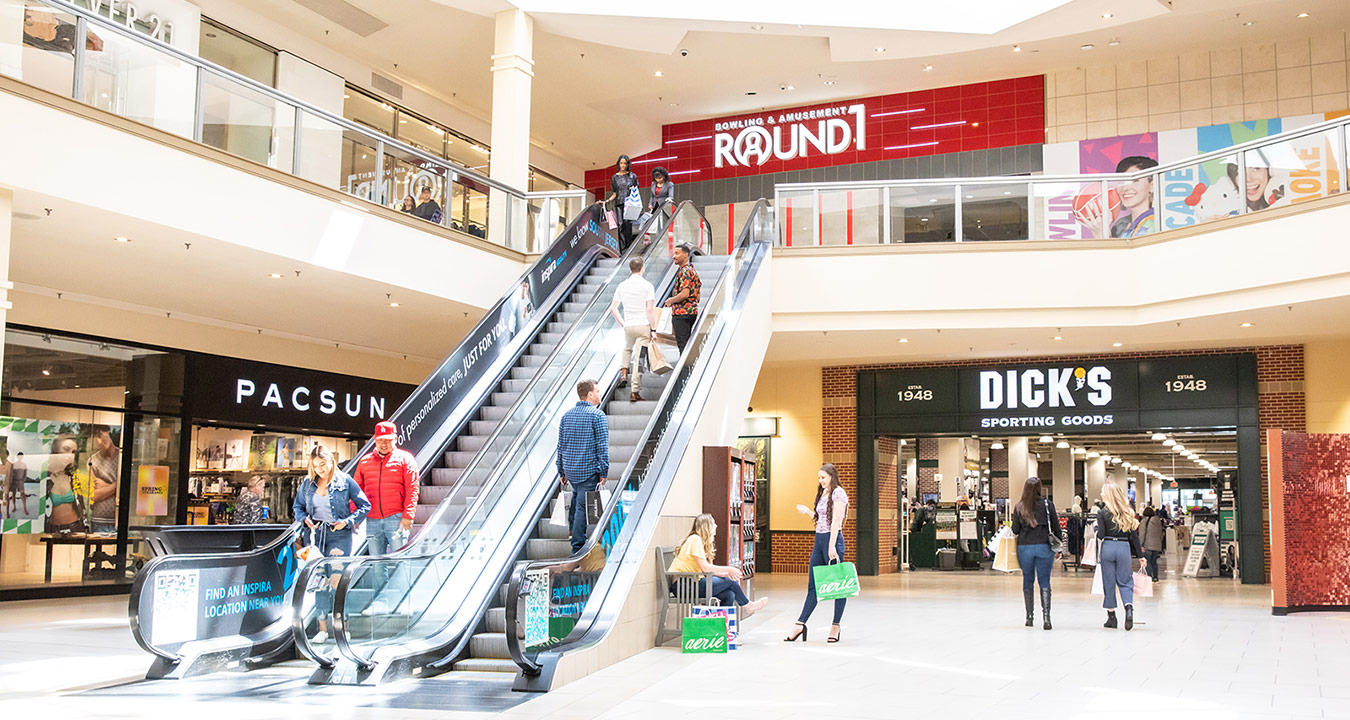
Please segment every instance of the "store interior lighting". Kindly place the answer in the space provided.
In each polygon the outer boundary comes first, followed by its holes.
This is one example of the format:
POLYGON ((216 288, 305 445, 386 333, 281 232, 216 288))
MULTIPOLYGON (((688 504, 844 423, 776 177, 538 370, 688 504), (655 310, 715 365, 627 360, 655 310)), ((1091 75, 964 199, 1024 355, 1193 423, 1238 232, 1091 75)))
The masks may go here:
POLYGON ((1047 435, 1044 435, 1039 438, 1040 443, 1048 444, 1054 442, 1053 438, 1047 435))
POLYGON ((1066 449, 1070 448, 1070 445, 1066 440, 1062 440, 1055 444, 1058 449, 1066 449))
POLYGON ((1167 447, 1170 447, 1176 444, 1174 439, 1168 437, 1162 440, 1162 444, 1167 447))
POLYGON ((1151 440, 1160 442, 1166 440, 1166 435, 1162 433, 1158 432, 1151 435, 1151 440))
POLYGON ((1000 441, 994 441, 991 445, 991 450, 1000 450, 1004 449, 1004 444, 1000 441))

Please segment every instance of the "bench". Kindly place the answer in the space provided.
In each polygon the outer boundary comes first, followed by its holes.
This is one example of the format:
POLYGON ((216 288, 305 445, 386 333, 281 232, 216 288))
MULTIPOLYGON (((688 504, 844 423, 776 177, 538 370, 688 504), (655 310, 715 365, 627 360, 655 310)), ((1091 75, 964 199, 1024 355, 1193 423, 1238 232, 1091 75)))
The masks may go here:
POLYGON ((700 572, 672 572, 668 571, 676 552, 676 547, 656 547, 656 557, 661 586, 665 590, 660 613, 655 645, 659 647, 669 640, 682 637, 682 619, 692 616, 692 607, 696 605, 711 606, 721 604, 712 594, 712 574, 700 572), (675 610, 675 626, 670 628, 671 607, 675 610), (702 595, 699 591, 699 580, 704 580, 702 595))

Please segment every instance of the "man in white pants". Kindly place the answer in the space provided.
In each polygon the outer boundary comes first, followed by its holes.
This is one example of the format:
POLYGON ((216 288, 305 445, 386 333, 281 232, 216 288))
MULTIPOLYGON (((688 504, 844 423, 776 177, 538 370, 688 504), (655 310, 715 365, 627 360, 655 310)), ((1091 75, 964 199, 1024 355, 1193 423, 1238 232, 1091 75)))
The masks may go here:
POLYGON ((634 258, 628 262, 632 275, 620 284, 616 290, 610 311, 614 318, 625 328, 625 344, 621 374, 620 387, 631 379, 630 402, 640 401, 641 375, 638 370, 639 350, 646 347, 649 353, 655 352, 653 328, 656 322, 653 285, 642 276, 643 262, 642 258, 634 258))

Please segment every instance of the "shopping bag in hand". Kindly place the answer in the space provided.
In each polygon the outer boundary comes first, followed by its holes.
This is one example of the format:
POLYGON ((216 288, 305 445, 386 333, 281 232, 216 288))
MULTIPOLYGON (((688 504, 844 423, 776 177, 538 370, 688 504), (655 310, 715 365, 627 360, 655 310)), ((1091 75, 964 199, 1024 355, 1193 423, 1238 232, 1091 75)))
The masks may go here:
POLYGON ((633 221, 638 219, 643 209, 640 192, 635 184, 624 201, 623 210, 623 219, 626 221, 633 221))
POLYGON ((1133 573, 1134 595, 1137 597, 1152 598, 1154 593, 1153 586, 1153 582, 1150 576, 1143 572, 1137 571, 1133 573))
POLYGON ((568 527, 566 493, 560 493, 556 499, 549 522, 552 526, 564 527, 568 527))
POLYGON ((682 620, 682 641, 684 653, 727 653, 727 617, 687 617, 682 620))
POLYGON ((668 373, 674 368, 667 358, 664 344, 658 342, 649 345, 647 350, 648 354, 649 368, 650 372, 660 375, 668 373))
POLYGON ((606 221, 610 230, 618 230, 618 222, 613 210, 607 210, 605 211, 606 221))
POLYGON ((813 567, 812 571, 817 596, 819 600, 834 600, 854 597, 859 594, 859 587, 855 564, 848 562, 841 562, 833 564, 813 567))
POLYGON ((993 569, 1005 572, 1012 572, 1020 570, 1020 564, 1017 555, 1017 541, 1015 537, 999 537, 997 552, 994 560, 993 569))
POLYGON ((1095 569, 1091 587, 1091 595, 1104 596, 1102 573, 1100 565, 1098 565, 1095 569))
POLYGON ((673 313, 672 308, 666 307, 659 310, 658 315, 657 325, 654 332, 660 335, 666 335, 673 336, 673 313))

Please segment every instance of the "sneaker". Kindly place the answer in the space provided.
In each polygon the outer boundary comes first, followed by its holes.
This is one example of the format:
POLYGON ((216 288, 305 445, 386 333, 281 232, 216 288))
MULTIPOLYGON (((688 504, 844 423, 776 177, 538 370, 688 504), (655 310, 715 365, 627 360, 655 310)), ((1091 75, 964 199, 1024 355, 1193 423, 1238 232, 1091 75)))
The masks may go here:
POLYGON ((389 609, 386 602, 381 600, 377 600, 361 611, 361 615, 365 616, 380 615, 384 615, 389 613, 389 609))
POLYGON ((311 645, 320 645, 324 643, 328 640, 329 636, 327 632, 320 630, 311 640, 311 645))

